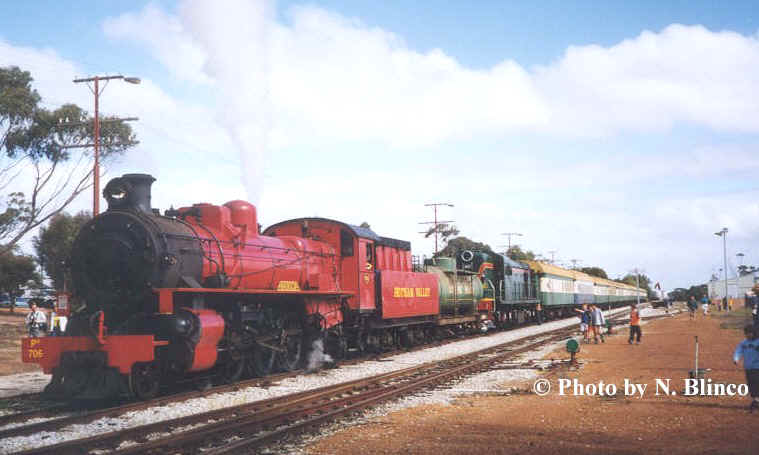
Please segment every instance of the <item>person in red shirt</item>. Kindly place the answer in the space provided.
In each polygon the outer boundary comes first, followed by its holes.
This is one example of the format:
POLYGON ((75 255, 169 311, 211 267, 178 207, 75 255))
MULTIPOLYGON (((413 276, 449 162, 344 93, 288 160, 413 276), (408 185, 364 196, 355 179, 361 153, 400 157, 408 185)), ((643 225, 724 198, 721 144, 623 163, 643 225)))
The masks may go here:
POLYGON ((633 303, 631 306, 630 304, 631 309, 630 316, 630 333, 628 343, 632 344, 635 337, 636 339, 636 344, 640 344, 642 334, 640 326, 640 316, 636 307, 633 303))

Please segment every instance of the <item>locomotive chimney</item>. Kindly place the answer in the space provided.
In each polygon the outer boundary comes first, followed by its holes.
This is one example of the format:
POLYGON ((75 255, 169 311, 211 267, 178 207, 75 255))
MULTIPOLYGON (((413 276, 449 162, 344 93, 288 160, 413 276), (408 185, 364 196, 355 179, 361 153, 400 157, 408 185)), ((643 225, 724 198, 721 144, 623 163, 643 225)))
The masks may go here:
POLYGON ((151 185, 156 179, 148 174, 126 174, 109 181, 103 191, 103 195, 108 203, 108 210, 117 209, 123 210, 128 209, 136 210, 151 214, 151 185))

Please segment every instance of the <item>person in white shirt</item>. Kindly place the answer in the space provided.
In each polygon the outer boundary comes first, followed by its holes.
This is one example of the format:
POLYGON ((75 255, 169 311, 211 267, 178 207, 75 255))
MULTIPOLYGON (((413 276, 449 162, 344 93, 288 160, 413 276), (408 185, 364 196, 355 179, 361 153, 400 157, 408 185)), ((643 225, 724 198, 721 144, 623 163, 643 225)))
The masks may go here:
POLYGON ((592 303, 591 308, 591 313, 593 329, 593 334, 595 343, 597 344, 599 335, 602 343, 605 342, 603 333, 602 332, 602 328, 605 323, 605 319, 602 310, 592 303))
POLYGON ((47 321, 47 319, 44 312, 38 310, 36 303, 31 303, 31 311, 27 314, 26 319, 26 325, 29 331, 29 336, 32 337, 40 337, 40 336, 47 321))

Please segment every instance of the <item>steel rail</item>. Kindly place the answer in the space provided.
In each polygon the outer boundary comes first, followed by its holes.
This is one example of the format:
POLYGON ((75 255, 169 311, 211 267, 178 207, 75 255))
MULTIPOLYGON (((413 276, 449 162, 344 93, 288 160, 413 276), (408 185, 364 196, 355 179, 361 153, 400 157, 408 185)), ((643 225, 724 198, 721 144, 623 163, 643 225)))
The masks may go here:
MULTIPOLYGON (((277 381, 304 374, 305 370, 300 369, 294 371, 269 375, 259 378, 255 378, 230 384, 216 386, 204 391, 193 391, 163 396, 146 401, 129 403, 124 405, 88 411, 77 415, 47 420, 19 427, 0 429, 0 439, 31 434, 35 432, 61 428, 70 424, 84 422, 106 416, 115 416, 131 411, 154 406, 162 406, 178 401, 207 396, 214 393, 220 393, 270 384, 277 381)), ((462 335, 451 338, 436 340, 410 347, 399 348, 342 360, 336 362, 335 367, 349 366, 366 361, 378 360, 401 353, 414 352, 463 340, 487 336, 492 334, 477 333, 470 335, 462 335)), ((24 422, 32 419, 53 417, 58 413, 67 411, 74 412, 82 412, 78 410, 72 410, 69 403, 65 403, 37 409, 0 416, 0 428, 18 422, 24 422)), ((4 398, 4 400, 35 398, 39 398, 43 395, 39 393, 29 393, 4 398)))
POLYGON ((312 401, 309 407, 287 405, 281 408, 278 413, 239 418, 217 423, 210 427, 183 433, 117 452, 120 455, 149 454, 162 453, 168 450, 177 453, 194 453, 200 450, 205 454, 241 453, 252 448, 350 413, 357 412, 385 401, 407 395, 421 389, 437 386, 458 378, 488 369, 493 365, 531 350, 540 345, 567 337, 564 333, 530 343, 513 350, 508 348, 513 342, 439 362, 427 363, 410 369, 400 376, 395 376, 389 381, 385 379, 371 381, 376 387, 367 387, 347 397, 335 392, 332 399, 312 401), (235 437, 235 441, 209 450, 208 445, 214 445, 235 437), (483 355, 487 358, 474 360, 483 355))
MULTIPOLYGON (((341 398, 347 391, 387 381, 398 381, 402 377, 410 378, 422 376, 442 378, 439 374, 430 376, 433 369, 439 369, 443 365, 460 365, 460 371, 470 370, 480 364, 471 361, 479 356, 503 350, 505 356, 514 356, 534 348, 536 343, 531 340, 538 339, 537 344, 543 344, 558 338, 566 338, 567 327, 550 332, 536 335, 487 348, 440 362, 433 362, 343 384, 339 384, 312 391, 303 392, 248 404, 170 420, 77 440, 69 441, 45 447, 37 448, 22 453, 52 454, 81 453, 97 448, 113 450, 117 444, 125 440, 146 440, 145 435, 161 431, 165 432, 185 426, 194 425, 221 418, 226 420, 189 431, 124 449, 118 453, 138 453, 165 450, 168 445, 173 447, 185 441, 194 447, 199 438, 216 438, 220 434, 226 434, 230 428, 239 427, 246 428, 245 433, 250 431, 249 425, 270 425, 283 419, 291 420, 304 413, 311 415, 310 409, 315 409, 319 412, 328 413, 327 409, 345 401, 356 401, 356 397, 350 396, 341 398), (525 345, 515 351, 509 348, 515 345, 525 345), (302 405, 309 402, 314 403, 310 407, 302 405)), ((380 394, 384 400, 387 396, 387 389, 372 388, 368 393, 380 394)), ((485 360, 489 365, 502 359, 492 356, 485 360)), ((427 384, 427 380, 422 379, 422 384, 427 384)))
MULTIPOLYGON (((0 431, 0 438, 19 436, 45 430, 58 429, 71 424, 89 421, 105 416, 117 416, 129 411, 164 405, 192 398, 207 396, 215 393, 238 390, 248 387, 265 385, 277 380, 294 376, 304 373, 299 370, 293 372, 270 376, 218 387, 202 392, 195 391, 159 398, 145 402, 132 403, 124 406, 88 412, 81 415, 66 417, 0 431)), ((568 328, 561 328, 553 331, 531 336, 465 355, 460 357, 475 357, 489 351, 510 345, 523 343, 536 338, 543 338, 552 333, 565 332, 568 328)), ((182 426, 181 420, 187 418, 180 418, 148 425, 154 430, 162 427, 182 426)), ((267 406, 273 406, 277 403, 295 399, 301 396, 307 396, 302 393, 270 399, 267 406)), ((359 387, 362 381, 367 384, 381 380, 380 376, 345 384, 345 387, 359 387)), ((147 427, 143 426, 125 430, 117 436, 120 440, 128 434, 138 434, 147 427)), ((92 442, 108 440, 109 433, 78 441, 83 444, 92 438, 92 442)), ((222 415, 238 411, 228 408, 202 414, 215 415, 222 415)), ((57 454, 75 440, 48 447, 55 448, 57 454)), ((372 359, 363 358, 344 361, 341 365, 361 362, 372 359)), ((405 371, 420 367, 412 367, 411 369, 399 370, 388 375, 387 377, 394 377, 405 371)), ((35 449, 27 453, 45 453, 47 447, 35 449)), ((374 358, 378 358, 397 354, 399 350, 395 350, 374 358)), ((413 350, 425 349, 432 346, 428 344, 415 347, 413 350)), ((458 340, 454 339, 436 343, 442 345, 458 340)), ((525 352, 522 348, 519 352, 525 352)))

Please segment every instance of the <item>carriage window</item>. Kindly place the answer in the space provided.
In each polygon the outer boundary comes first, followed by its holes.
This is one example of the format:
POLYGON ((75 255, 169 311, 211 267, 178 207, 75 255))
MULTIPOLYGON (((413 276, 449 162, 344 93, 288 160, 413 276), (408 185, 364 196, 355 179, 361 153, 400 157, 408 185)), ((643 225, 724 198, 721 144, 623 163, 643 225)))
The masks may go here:
POLYGON ((366 247, 366 262, 371 263, 373 262, 372 245, 367 244, 366 247))
POLYGON ((349 231, 345 230, 341 230, 340 236, 341 250, 341 257, 352 257, 354 253, 353 248, 353 237, 349 231))

